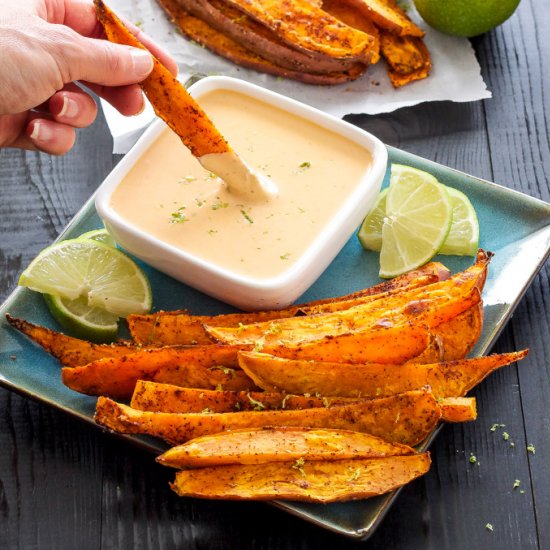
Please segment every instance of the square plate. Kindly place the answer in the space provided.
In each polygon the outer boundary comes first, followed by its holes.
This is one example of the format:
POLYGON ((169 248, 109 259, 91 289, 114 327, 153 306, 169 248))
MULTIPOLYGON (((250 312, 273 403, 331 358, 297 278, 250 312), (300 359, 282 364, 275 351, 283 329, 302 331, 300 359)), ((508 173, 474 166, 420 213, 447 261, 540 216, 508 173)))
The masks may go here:
MULTIPOLYGON (((393 148, 388 148, 390 163, 406 164, 430 172, 443 183, 466 193, 476 209, 480 224, 480 246, 495 253, 484 291, 484 329, 472 354, 480 355, 488 352, 534 277, 550 254, 550 204, 437 164, 393 148)), ((67 412, 92 424, 95 398, 78 394, 65 387, 61 382, 59 362, 6 324, 5 313, 60 330, 49 314, 41 296, 27 289, 17 288, 0 309, 0 384, 19 393, 67 412)), ((372 534, 397 495, 398 491, 368 500, 326 505, 280 502, 274 504, 297 516, 328 529, 354 538, 365 539, 372 534)), ((378 282, 378 254, 363 251, 354 235, 313 286, 300 298, 299 302, 350 293, 378 282)), ((231 307, 186 286, 148 267, 144 266, 152 284, 155 309, 188 309, 194 313, 208 315, 233 311, 231 307)), ((101 225, 91 199, 74 218, 59 238, 72 238, 101 225)), ((157 454, 167 447, 152 438, 133 436, 120 436, 157 454)), ((464 269, 472 263, 472 258, 436 257, 454 272, 464 269)), ((428 447, 436 432, 421 447, 421 451, 428 447)), ((386 173, 385 186, 390 177, 386 173)))

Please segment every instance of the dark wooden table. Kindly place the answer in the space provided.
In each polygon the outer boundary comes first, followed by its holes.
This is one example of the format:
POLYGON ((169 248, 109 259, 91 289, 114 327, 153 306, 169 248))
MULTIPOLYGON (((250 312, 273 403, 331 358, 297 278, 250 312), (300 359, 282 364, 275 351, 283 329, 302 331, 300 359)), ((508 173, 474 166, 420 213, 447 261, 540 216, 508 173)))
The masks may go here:
MULTIPOLYGON (((64 414, 0 389, 0 548, 42 549, 215 548, 261 549, 365 547, 375 549, 550 549, 550 310, 549 269, 546 265, 533 283, 495 347, 495 352, 531 347, 531 353, 519 368, 514 366, 495 373, 475 391, 481 413, 476 423, 445 427, 432 447, 433 465, 428 475, 405 488, 377 532, 365 543, 356 543, 307 524, 265 504, 211 502, 177 498, 167 487, 173 474, 154 464, 152 457, 64 414), (513 449, 489 426, 501 422, 515 442, 513 449), (477 456, 480 466, 470 465, 470 452, 477 456), (528 453, 527 444, 534 444, 537 453, 528 453), (520 489, 513 489, 515 479, 521 480, 520 489)), ((550 16, 544 0, 524 0, 514 17, 498 30, 472 41, 494 99, 469 104, 431 103, 376 117, 354 116, 353 122, 377 134, 384 142, 550 202, 550 16)), ((52 241, 120 158, 111 155, 111 138, 101 115, 92 128, 80 132, 75 150, 62 159, 11 150, 0 151, 0 299, 13 290, 20 272, 41 249, 52 241)))

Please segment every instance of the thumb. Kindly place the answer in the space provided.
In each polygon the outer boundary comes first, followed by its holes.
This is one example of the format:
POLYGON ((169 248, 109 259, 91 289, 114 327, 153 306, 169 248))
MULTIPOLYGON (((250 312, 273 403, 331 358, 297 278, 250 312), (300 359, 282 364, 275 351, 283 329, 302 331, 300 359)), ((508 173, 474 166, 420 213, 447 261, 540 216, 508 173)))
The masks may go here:
POLYGON ((79 80, 106 86, 119 86, 137 83, 145 79, 153 69, 153 57, 147 50, 113 43, 106 40, 88 38, 76 35, 77 44, 70 48, 62 48, 56 57, 60 66, 65 68, 64 73, 69 76, 66 82, 70 82, 79 80))

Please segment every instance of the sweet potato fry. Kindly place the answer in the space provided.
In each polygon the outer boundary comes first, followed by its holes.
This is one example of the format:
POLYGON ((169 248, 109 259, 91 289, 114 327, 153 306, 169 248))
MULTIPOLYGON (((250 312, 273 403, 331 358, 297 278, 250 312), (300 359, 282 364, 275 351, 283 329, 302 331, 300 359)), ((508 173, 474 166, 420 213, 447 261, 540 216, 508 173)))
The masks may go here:
POLYGON ((277 392, 239 391, 223 390, 211 390, 181 387, 170 384, 139 380, 136 384, 130 405, 133 409, 155 412, 185 413, 202 412, 206 411, 214 413, 232 412, 254 410, 290 410, 325 407, 358 401, 353 398, 325 398, 312 396, 294 395, 277 392))
POLYGON ((276 463, 249 465, 234 465, 186 470, 177 472, 175 482, 170 486, 178 495, 202 498, 244 500, 261 500, 280 499, 324 503, 361 499, 383 494, 395 489, 426 473, 430 466, 429 452, 416 455, 370 459, 364 459, 329 461, 297 461, 293 463, 276 463))
POLYGON ((449 270, 439 262, 432 262, 418 269, 368 288, 344 296, 313 301, 306 304, 301 304, 280 310, 248 313, 236 313, 213 316, 194 316, 185 311, 162 311, 147 315, 130 315, 127 319, 131 335, 135 342, 143 344, 185 345, 206 344, 211 342, 204 330, 203 325, 237 327, 241 324, 247 324, 275 319, 293 317, 300 312, 313 312, 316 307, 323 305, 351 301, 345 306, 350 308, 354 299, 370 296, 382 295, 393 290, 417 288, 423 285, 448 279, 450 275, 449 270))
POLYGON ((343 0, 358 9, 373 21, 379 27, 399 36, 412 36, 421 37, 425 34, 423 30, 415 24, 397 4, 396 0, 343 0))
POLYGON ((427 365, 411 363, 402 365, 380 364, 347 364, 336 362, 324 362, 300 360, 290 360, 262 353, 250 352, 239 352, 239 365, 259 387, 270 392, 285 392, 293 394, 318 393, 325 396, 368 397, 372 398, 390 395, 429 386, 436 397, 456 397, 463 396, 496 369, 522 359, 527 355, 529 350, 427 365))
POLYGON ((476 398, 456 397, 448 397, 438 401, 442 411, 442 421, 454 423, 472 421, 477 418, 476 398))
MULTIPOLYGON (((151 73, 140 85, 150 101, 155 111, 181 139, 185 146, 189 148, 195 157, 201 157, 207 154, 231 152, 231 148, 208 117, 197 103, 188 93, 180 82, 154 57, 154 67, 151 73)), ((94 0, 97 16, 105 31, 106 36, 110 41, 139 48, 146 49, 111 10, 104 4, 103 0, 94 0)))
POLYGON ((211 389, 218 387, 234 390, 249 390, 255 387, 249 378, 240 370, 234 370, 237 366, 237 349, 229 347, 208 346, 178 347, 144 350, 119 358, 109 358, 101 359, 80 367, 62 369, 62 380, 64 384, 76 391, 90 395, 106 395, 117 398, 131 398, 137 380, 144 379, 184 386, 211 389))
POLYGON ((353 59, 367 63, 371 62, 374 41, 373 37, 357 29, 351 28, 307 0, 255 0, 225 0, 229 4, 277 33, 280 39, 299 50, 314 54, 320 54, 339 59, 353 59))
POLYGON ((380 31, 380 42, 381 52, 389 67, 393 71, 403 75, 407 75, 427 66, 431 66, 430 55, 421 38, 406 36, 398 36, 386 31, 380 31))
POLYGON ((423 440, 430 431, 434 428, 441 416, 441 410, 431 392, 424 390, 419 390, 390 397, 328 408, 316 408, 300 410, 252 411, 212 414, 208 413, 190 413, 186 414, 139 411, 104 397, 98 399, 95 418, 97 422, 112 430, 122 433, 138 433, 151 435, 162 438, 171 443, 180 444, 196 437, 217 433, 229 430, 284 426, 345 429, 369 433, 387 440, 412 446, 423 440))
POLYGON ((203 467, 236 464, 257 464, 271 462, 293 462, 307 456, 307 461, 378 458, 382 457, 411 455, 416 452, 409 446, 389 443, 377 437, 359 432, 342 430, 296 428, 281 427, 227 432, 197 438, 169 450, 157 458, 158 463, 176 468, 203 467))
POLYGON ((360 63, 355 63, 345 70, 329 72, 309 72, 301 70, 291 70, 265 58, 250 50, 240 43, 218 31, 199 18, 192 16, 175 0, 159 0, 160 4, 185 36, 213 52, 241 66, 248 68, 314 85, 325 85, 340 84, 357 79, 365 72, 367 65, 360 63))
POLYGON ((120 342, 109 344, 97 344, 69 336, 41 326, 36 325, 27 321, 13 317, 7 314, 6 318, 9 324, 27 336, 59 360, 65 367, 72 367, 86 364, 104 357, 121 357, 137 350, 137 346, 128 342, 120 342))

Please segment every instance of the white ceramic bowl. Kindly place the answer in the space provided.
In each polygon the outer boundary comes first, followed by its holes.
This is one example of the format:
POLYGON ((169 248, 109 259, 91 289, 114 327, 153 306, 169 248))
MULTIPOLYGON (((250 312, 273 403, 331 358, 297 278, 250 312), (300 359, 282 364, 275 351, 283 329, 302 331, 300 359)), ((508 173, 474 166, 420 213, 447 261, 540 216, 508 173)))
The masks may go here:
POLYGON ((247 95, 309 120, 356 143, 370 153, 372 162, 361 180, 345 202, 334 214, 308 249, 279 276, 258 280, 230 272, 214 262, 208 262, 162 241, 125 220, 111 207, 110 200, 112 193, 143 153, 147 150, 166 127, 162 120, 156 120, 100 186, 96 196, 96 208, 106 227, 118 244, 134 255, 163 272, 205 293, 245 310, 271 309, 285 307, 293 302, 310 287, 332 261, 356 229, 373 204, 380 189, 387 165, 387 151, 382 142, 372 135, 352 125, 304 104, 241 80, 225 77, 208 77, 194 84, 189 91, 199 102, 202 95, 215 90, 229 90, 247 95))

